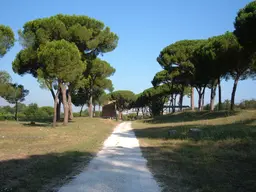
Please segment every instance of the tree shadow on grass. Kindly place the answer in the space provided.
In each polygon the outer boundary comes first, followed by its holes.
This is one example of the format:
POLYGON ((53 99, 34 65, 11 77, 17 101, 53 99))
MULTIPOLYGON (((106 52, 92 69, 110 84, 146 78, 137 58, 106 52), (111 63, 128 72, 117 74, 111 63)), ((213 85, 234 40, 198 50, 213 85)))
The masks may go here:
POLYGON ((49 127, 53 124, 49 123, 40 123, 37 122, 33 123, 20 123, 24 126, 29 127, 49 127))
POLYGON ((145 165, 145 160, 141 158, 140 147, 131 148, 117 147, 110 148, 109 146, 103 153, 98 153, 97 158, 92 160, 89 166, 85 167, 95 154, 84 152, 73 151, 62 153, 53 153, 42 155, 35 155, 27 157, 23 159, 15 159, 3 161, 0 164, 0 169, 1 173, 0 178, 1 184, 0 191, 47 191, 57 191, 61 185, 68 191, 73 191, 75 185, 78 189, 80 188, 87 189, 86 186, 96 191, 100 189, 104 181, 108 190, 116 191, 116 189, 123 190, 128 186, 132 189, 139 184, 149 185, 152 183, 146 183, 147 179, 149 178, 148 171, 144 169, 143 165, 145 165), (103 175, 117 181, 119 183, 111 183, 106 177, 107 182, 105 182, 104 177, 96 177, 99 175, 103 175), (86 170, 87 174, 83 172, 82 176, 77 174, 83 170, 86 170), (75 179, 69 186, 63 184, 71 182, 70 179, 75 179), (86 174, 87 179, 84 179, 84 174, 86 174))
POLYGON ((170 114, 161 116, 155 117, 152 119, 146 120, 143 122, 153 124, 157 124, 161 123, 162 124, 167 123, 184 122, 193 121, 204 120, 209 119, 207 120, 213 119, 237 115, 240 112, 238 111, 223 111, 211 112, 207 111, 195 112, 190 111, 192 112, 186 112, 170 114))
POLYGON ((193 143, 185 143, 177 145, 174 147, 167 146, 147 147, 141 147, 142 152, 144 157, 148 160, 147 164, 156 179, 162 186, 162 191, 165 192, 173 191, 190 192, 206 191, 213 192, 231 192, 236 191, 240 192, 249 191, 254 191, 256 187, 255 179, 256 167, 256 153, 255 149, 256 145, 254 141, 242 143, 234 143, 231 148, 229 143, 214 147, 210 144, 196 145, 193 143))
POLYGON ((61 185, 69 178, 71 178, 66 176, 72 176, 76 174, 81 171, 81 167, 84 167, 95 154, 90 153, 86 152, 71 151, 63 153, 51 153, 43 155, 34 155, 22 158, 23 159, 14 159, 2 161, 0 163, 0 184, 0 191, 17 191, 21 192, 30 191, 56 191, 52 188, 61 185))
POLYGON ((164 192, 173 191, 191 192, 205 191, 213 192, 217 191, 222 192, 231 192, 236 191, 240 192, 249 191, 254 191, 256 187, 256 130, 255 119, 251 119, 243 122, 212 126, 214 125, 189 125, 174 127, 171 128, 177 130, 177 134, 168 137, 168 131, 171 127, 151 127, 143 129, 134 129, 136 136, 144 142, 149 143, 151 147, 141 147, 144 156, 148 161, 148 165, 158 181, 162 183, 164 192), (200 137, 195 139, 187 134, 190 128, 196 128, 203 130, 200 137))

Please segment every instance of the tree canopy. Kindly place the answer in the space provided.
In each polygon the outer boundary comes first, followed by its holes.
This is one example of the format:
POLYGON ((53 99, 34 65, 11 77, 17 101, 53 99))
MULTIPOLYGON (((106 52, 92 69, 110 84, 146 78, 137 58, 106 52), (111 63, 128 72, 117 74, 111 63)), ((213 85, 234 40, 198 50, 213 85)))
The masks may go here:
POLYGON ((12 30, 9 26, 0 25, 0 58, 4 56, 10 49, 10 48, 14 46, 15 39, 14 34, 12 30))
POLYGON ((143 91, 141 95, 138 98, 139 102, 143 105, 141 107, 145 106, 149 108, 149 112, 151 116, 155 116, 162 115, 163 113, 164 104, 168 101, 168 98, 171 93, 170 92, 170 88, 165 84, 159 86, 150 88, 143 91), (144 102, 141 102, 142 101, 144 102))
POLYGON ((11 82, 11 77, 8 72, 4 71, 0 71, 0 84, 7 84, 11 82))
POLYGON ((254 51, 255 53, 256 49, 256 35, 255 37, 256 31, 256 1, 252 1, 239 11, 236 18, 234 23, 235 29, 234 33, 237 37, 239 41, 241 44, 242 45, 254 51))
POLYGON ((18 53, 14 62, 13 63, 13 67, 14 71, 20 74, 29 73, 34 74, 32 75, 37 76, 37 69, 42 67, 38 61, 37 49, 48 42, 56 40, 65 40, 75 44, 79 50, 81 54, 82 59, 84 60, 91 57, 95 58, 99 54, 109 52, 116 48, 118 41, 117 35, 110 31, 110 28, 105 26, 102 22, 96 20, 86 16, 70 15, 63 15, 59 14, 48 18, 38 19, 25 23, 22 30, 19 31, 20 41, 24 48, 23 50, 18 53))
MULTIPOLYGON (((41 84, 42 87, 46 87, 50 90, 53 97, 56 101, 58 107, 62 102, 65 108, 66 97, 68 99, 69 117, 72 118, 72 92, 78 92, 74 89, 91 85, 92 76, 93 75, 97 76, 96 84, 112 89, 112 82, 105 77, 109 75, 108 69, 112 70, 110 73, 114 74, 114 69, 110 67, 103 61, 97 59, 97 56, 111 51, 115 49, 118 42, 118 38, 116 34, 110 31, 110 28, 105 26, 103 22, 91 18, 86 16, 70 15, 63 15, 59 14, 48 18, 37 19, 24 24, 23 29, 19 31, 20 42, 23 48, 17 55, 12 65, 15 72, 21 75, 28 73, 36 77, 41 84), (65 92, 68 86, 68 94, 63 93, 59 100, 57 95, 60 91, 65 92), (88 63, 88 68, 84 67, 88 63)), ((67 122, 65 117, 63 122, 67 122)), ((92 86, 89 90, 92 92, 92 86)))
POLYGON ((9 88, 11 83, 11 77, 8 72, 4 71, 0 71, 0 97, 6 97, 4 96, 8 95, 9 88))
POLYGON ((14 83, 16 84, 10 84, 8 87, 7 92, 4 96, 3 94, 3 98, 9 102, 9 103, 14 104, 15 104, 16 111, 15 112, 15 120, 17 120, 18 107, 18 103, 24 101, 26 96, 29 94, 29 90, 26 90, 23 85, 21 85, 14 83))
POLYGON ((127 110, 131 108, 131 105, 136 98, 135 94, 131 91, 127 90, 121 90, 117 91, 110 93, 110 99, 115 101, 117 110, 121 113, 122 112, 125 110, 127 110))
POLYGON ((249 56, 251 60, 251 66, 255 73, 256 69, 256 36, 255 38, 256 30, 256 1, 252 1, 252 2, 248 4, 238 12, 237 16, 234 23, 235 29, 234 33, 238 39, 238 40, 243 47, 248 51, 250 55, 249 56))
POLYGON ((61 81, 61 83, 67 83, 75 81, 82 73, 85 69, 86 64, 81 61, 81 58, 80 53, 75 44, 70 43, 64 40, 59 40, 61 41, 54 41, 48 42, 38 50, 38 60, 41 66, 41 68, 37 70, 41 72, 45 75, 44 76, 54 79, 61 81))

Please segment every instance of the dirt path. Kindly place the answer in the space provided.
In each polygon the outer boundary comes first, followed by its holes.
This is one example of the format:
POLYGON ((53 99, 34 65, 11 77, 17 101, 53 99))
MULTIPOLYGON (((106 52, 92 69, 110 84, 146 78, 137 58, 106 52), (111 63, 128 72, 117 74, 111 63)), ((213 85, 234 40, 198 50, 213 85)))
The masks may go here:
POLYGON ((65 185, 60 188, 59 192, 128 192, 140 192, 144 191, 151 192, 160 192, 160 188, 154 179, 152 175, 146 166, 146 160, 142 156, 139 146, 139 143, 134 134, 131 128, 131 123, 122 123, 117 126, 111 136, 105 141, 103 149, 99 152, 95 158, 90 162, 88 166, 83 172, 78 175, 69 183, 65 185))

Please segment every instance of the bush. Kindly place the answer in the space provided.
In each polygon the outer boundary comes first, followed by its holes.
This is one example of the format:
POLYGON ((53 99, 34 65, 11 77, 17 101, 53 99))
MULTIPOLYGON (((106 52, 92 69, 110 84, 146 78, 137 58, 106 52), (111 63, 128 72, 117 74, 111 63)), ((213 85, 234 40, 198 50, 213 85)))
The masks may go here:
POLYGON ((125 121, 130 121, 138 119, 137 118, 137 114, 135 113, 130 113, 132 114, 122 115, 122 120, 125 121))
POLYGON ((252 99, 253 100, 243 100, 239 105, 238 104, 239 108, 244 109, 256 109, 256 100, 252 99))
POLYGON ((35 117, 40 119, 41 118, 51 117, 50 116, 45 110, 41 110, 39 107, 39 110, 35 113, 35 117))
POLYGON ((95 111, 94 116, 95 117, 101 117, 102 113, 101 111, 95 111))
POLYGON ((204 110, 210 110, 210 104, 206 104, 204 107, 204 110))
POLYGON ((15 120, 15 117, 12 115, 6 114, 8 115, 0 114, 0 121, 9 120, 15 120))
POLYGON ((40 107, 39 110, 39 115, 41 113, 45 115, 46 116, 53 116, 54 112, 54 108, 49 106, 42 106, 44 107, 40 107))
POLYGON ((137 114, 135 113, 130 113, 132 114, 128 114, 128 119, 131 120, 136 120, 137 118, 137 114))
POLYGON ((4 106, 0 107, 0 113, 8 114, 7 113, 13 114, 15 112, 15 108, 13 106, 13 108, 9 106, 4 106))
POLYGON ((38 114, 38 110, 39 108, 37 104, 35 103, 33 103, 29 105, 28 106, 24 112, 24 113, 26 116, 26 117, 30 119, 31 118, 36 118, 38 114))
POLYGON ((17 115, 18 119, 25 119, 26 117, 27 116, 23 113, 18 113, 17 115))
POLYGON ((80 113, 78 112, 73 112, 73 116, 76 117, 80 117, 80 113))

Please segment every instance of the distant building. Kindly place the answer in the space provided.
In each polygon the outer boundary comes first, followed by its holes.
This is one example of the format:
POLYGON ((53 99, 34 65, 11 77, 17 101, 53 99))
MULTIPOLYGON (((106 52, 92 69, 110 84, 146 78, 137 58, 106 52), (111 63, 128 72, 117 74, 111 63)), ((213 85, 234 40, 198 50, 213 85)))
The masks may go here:
POLYGON ((102 107, 102 117, 105 118, 116 118, 117 116, 115 101, 110 101, 112 102, 109 102, 102 107))

